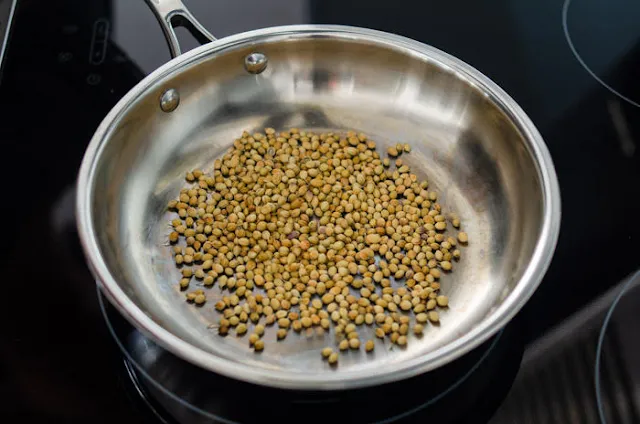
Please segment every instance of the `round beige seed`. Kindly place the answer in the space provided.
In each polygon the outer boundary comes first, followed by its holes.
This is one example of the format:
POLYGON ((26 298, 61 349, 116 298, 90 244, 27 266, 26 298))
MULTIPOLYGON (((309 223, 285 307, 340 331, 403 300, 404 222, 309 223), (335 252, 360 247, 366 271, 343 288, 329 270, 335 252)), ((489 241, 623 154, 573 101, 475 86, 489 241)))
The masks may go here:
POLYGON ((249 336, 249 345, 252 346, 258 341, 260 337, 257 334, 253 333, 249 336))
POLYGON ((375 346, 374 341, 372 340, 368 340, 365 344, 365 350, 366 352, 370 352, 374 350, 375 346))
POLYGON ((350 348, 355 350, 359 349, 360 345, 360 340, 357 338, 351 338, 348 343, 349 343, 350 348))
MULTIPOLYGON (((257 352, 255 337, 261 336, 257 323, 263 318, 266 325, 279 323, 278 339, 285 338, 288 329, 326 332, 333 325, 336 333, 347 337, 338 343, 346 350, 359 341, 355 326, 376 323, 375 336, 396 342, 410 331, 418 332, 440 303, 439 296, 441 271, 450 271, 451 261, 460 259, 460 251, 455 247, 461 236, 447 235, 447 222, 459 229, 459 220, 436 203, 439 194, 427 191, 428 183, 419 179, 401 159, 395 159, 396 170, 390 170, 391 159, 381 157, 375 150, 376 145, 362 134, 318 134, 294 128, 281 132, 270 129, 252 134, 244 132, 223 157, 215 161, 209 175, 197 170, 190 171, 192 186, 181 190, 178 197, 166 206, 180 217, 171 221, 170 242, 179 242, 183 235, 187 246, 171 246, 176 265, 199 264, 198 269, 186 271, 181 287, 188 288, 190 278, 194 276, 210 288, 217 280, 224 297, 214 307, 223 314, 218 333, 225 335, 229 328, 254 323, 257 329, 249 338, 257 352), (398 311, 415 313, 417 324, 410 326, 408 317, 398 311), (392 289, 390 278, 404 281, 404 287, 392 289)), ((396 157, 411 150, 410 145, 399 143, 390 150, 396 157)), ((195 291, 185 296, 189 300, 205 293, 195 291)))
POLYGON ((280 318, 282 319, 278 319, 278 326, 285 329, 290 327, 290 320, 287 318, 280 318))
POLYGON ((344 351, 348 349, 349 347, 349 341, 345 339, 344 339, 340 341, 339 345, 339 349, 342 351, 344 351))
POLYGON ((313 323, 312 319, 310 317, 306 316, 302 318, 301 317, 300 323, 301 321, 302 327, 307 328, 311 327, 311 326, 313 323))
POLYGON ((378 244, 380 241, 380 237, 379 235, 374 233, 375 234, 368 234, 365 239, 366 243, 371 245, 372 244, 378 244))
POLYGON ((400 307, 403 311, 407 311, 411 309, 412 308, 412 304, 409 300, 405 300, 400 303, 400 307))

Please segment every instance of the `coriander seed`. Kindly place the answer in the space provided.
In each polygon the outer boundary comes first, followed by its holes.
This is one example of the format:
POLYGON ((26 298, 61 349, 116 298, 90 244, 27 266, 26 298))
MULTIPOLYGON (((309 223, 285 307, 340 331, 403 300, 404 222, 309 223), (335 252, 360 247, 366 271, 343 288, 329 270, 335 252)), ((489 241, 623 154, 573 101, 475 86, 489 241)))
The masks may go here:
MULTIPOLYGON (((264 349, 264 326, 278 323, 277 340, 285 339, 290 328, 297 332, 325 334, 333 325, 340 350, 359 349, 358 328, 376 323, 375 337, 405 346, 410 331, 420 336, 426 322, 439 323, 436 307, 448 307, 448 299, 441 291, 440 278, 445 278, 462 255, 460 247, 468 243, 467 233, 450 234, 447 224, 459 230, 461 224, 458 217, 446 211, 428 182, 418 177, 400 156, 412 153, 408 143, 397 143, 389 147, 384 155, 376 151, 376 142, 360 132, 320 133, 294 128, 284 131, 267 128, 260 132, 243 132, 228 151, 206 168, 190 170, 184 174, 187 183, 166 206, 172 214, 168 238, 173 259, 181 274, 180 289, 187 289, 193 276, 207 290, 215 284, 222 290, 222 299, 211 306, 222 314, 218 333, 224 337, 233 326, 238 336, 245 334, 249 323, 254 323, 256 329, 248 338, 256 353, 264 349)), ((207 299, 203 289, 184 294, 187 300, 202 307, 207 299)), ((321 354, 333 364, 337 363, 338 355, 328 346, 321 354)), ((366 340, 365 351, 371 352, 375 346, 373 340, 366 340)))

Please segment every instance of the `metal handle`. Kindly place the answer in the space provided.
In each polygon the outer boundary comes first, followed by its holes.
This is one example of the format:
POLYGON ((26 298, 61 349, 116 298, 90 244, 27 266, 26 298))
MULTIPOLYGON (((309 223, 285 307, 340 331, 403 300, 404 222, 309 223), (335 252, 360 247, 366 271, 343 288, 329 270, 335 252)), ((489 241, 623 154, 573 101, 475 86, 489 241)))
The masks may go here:
POLYGON ((200 43, 204 44, 216 40, 214 36, 197 21, 182 2, 181 0, 145 0, 154 13, 162 28, 170 48, 171 54, 174 58, 178 56, 182 53, 174 28, 179 27, 185 27, 200 43))

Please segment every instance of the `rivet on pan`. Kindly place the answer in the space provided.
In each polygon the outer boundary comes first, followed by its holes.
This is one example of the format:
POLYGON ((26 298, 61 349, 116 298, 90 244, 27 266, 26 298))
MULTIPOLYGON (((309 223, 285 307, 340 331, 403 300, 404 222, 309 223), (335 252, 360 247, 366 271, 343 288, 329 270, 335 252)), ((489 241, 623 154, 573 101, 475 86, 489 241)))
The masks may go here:
POLYGON ((163 111, 168 113, 174 111, 178 106, 180 102, 180 97, 179 92, 175 89, 172 88, 165 91, 162 95, 160 99, 160 106, 163 111))
POLYGON ((246 56, 244 60, 244 66, 247 72, 254 74, 259 74, 265 70, 268 64, 268 60, 267 56, 262 53, 257 52, 253 52, 246 56))

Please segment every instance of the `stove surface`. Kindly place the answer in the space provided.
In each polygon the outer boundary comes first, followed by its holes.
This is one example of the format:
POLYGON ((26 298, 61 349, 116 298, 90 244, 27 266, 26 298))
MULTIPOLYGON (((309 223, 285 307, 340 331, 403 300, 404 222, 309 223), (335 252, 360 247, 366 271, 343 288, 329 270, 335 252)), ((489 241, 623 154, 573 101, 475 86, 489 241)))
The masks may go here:
MULTIPOLYGON (((122 371, 122 358, 105 325, 95 293, 95 285, 84 264, 75 233, 73 217, 73 187, 83 152, 95 128, 117 100, 154 68, 171 59, 160 28, 143 0, 60 0, 53 2, 18 0, 5 52, 0 80, 0 135, 4 161, 0 169, 8 203, 2 210, 5 242, 0 245, 5 290, 0 299, 0 395, 0 422, 142 422, 149 409, 138 402, 127 373, 122 371)), ((183 0, 195 15, 217 37, 266 26, 303 23, 332 23, 362 26, 397 33, 430 44, 462 59, 493 79, 523 107, 541 132, 551 152, 560 182, 563 212, 560 237, 553 262, 539 289, 518 317, 522 335, 530 343, 610 289, 639 266, 640 212, 640 81, 636 75, 640 65, 640 3, 623 0, 578 0, 523 2, 513 0, 440 2, 361 0, 344 1, 324 0, 183 0)), ((197 45, 184 30, 178 33, 186 49, 197 45)), ((6 7, 8 0, 0 0, 0 10, 6 7)))

